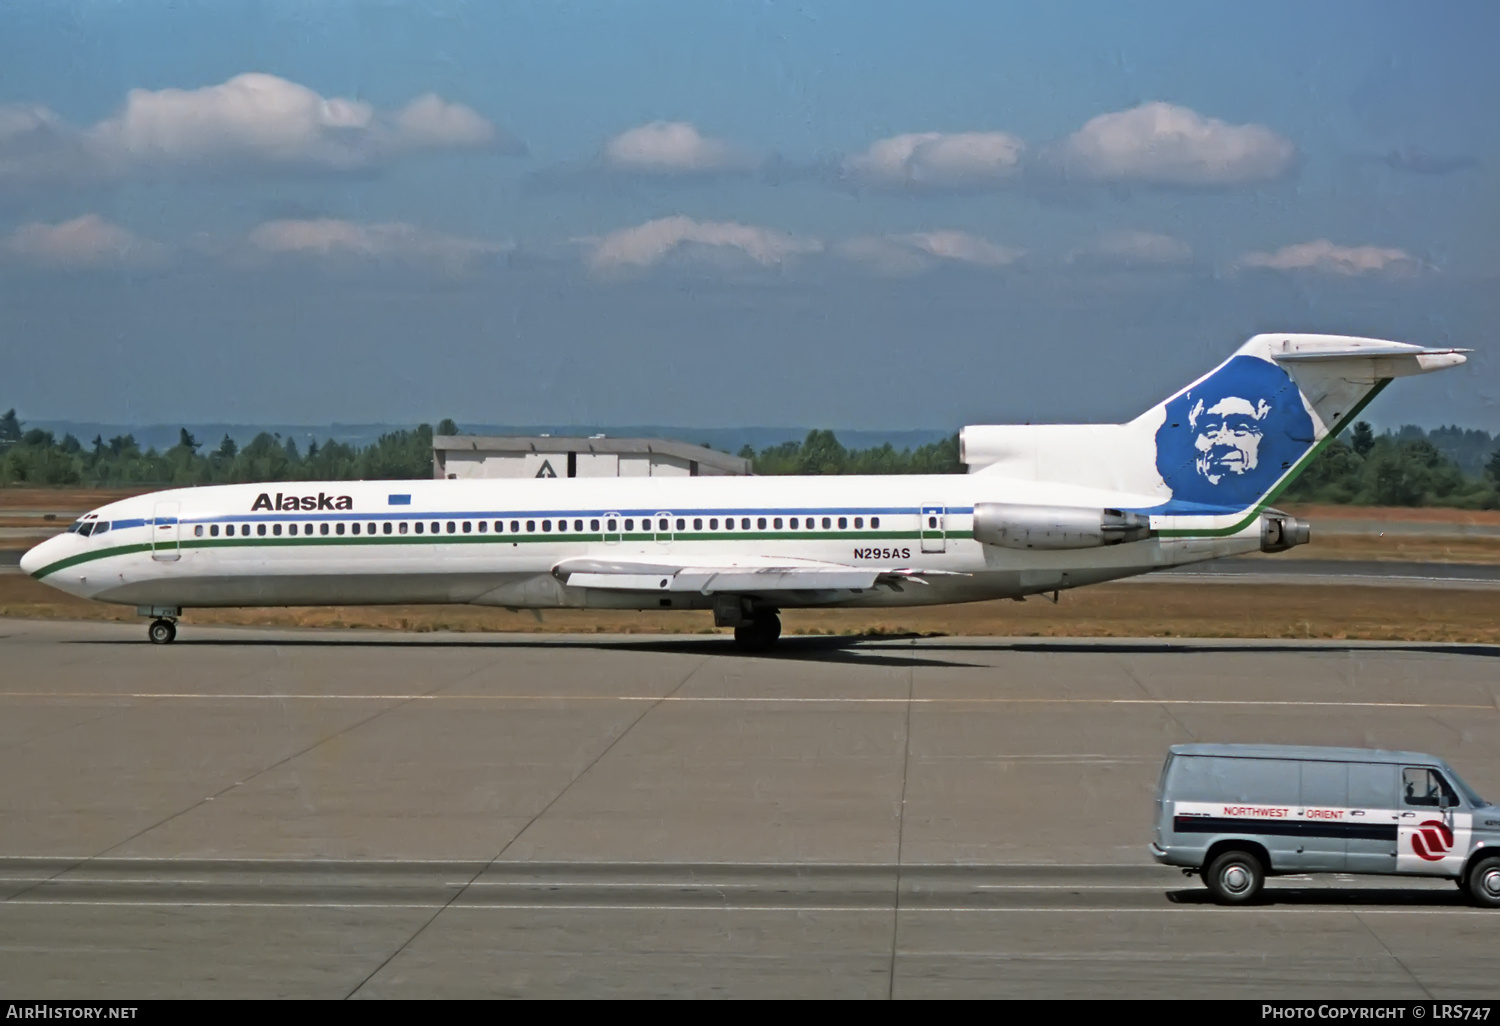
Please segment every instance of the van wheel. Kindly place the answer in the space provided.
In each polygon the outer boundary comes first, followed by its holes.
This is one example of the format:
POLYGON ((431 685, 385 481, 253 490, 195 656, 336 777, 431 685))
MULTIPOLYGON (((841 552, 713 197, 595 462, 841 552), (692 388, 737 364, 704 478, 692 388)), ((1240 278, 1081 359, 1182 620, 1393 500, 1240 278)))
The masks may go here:
POLYGON ((1261 892, 1264 882, 1264 869, 1259 859, 1244 850, 1232 850, 1219 855, 1203 874, 1204 881, 1216 901, 1222 904, 1245 904, 1255 899, 1261 892))
POLYGON ((1471 868, 1467 876, 1467 884, 1466 893, 1475 904, 1482 907, 1495 908, 1500 907, 1500 857, 1491 856, 1477 861, 1471 868))

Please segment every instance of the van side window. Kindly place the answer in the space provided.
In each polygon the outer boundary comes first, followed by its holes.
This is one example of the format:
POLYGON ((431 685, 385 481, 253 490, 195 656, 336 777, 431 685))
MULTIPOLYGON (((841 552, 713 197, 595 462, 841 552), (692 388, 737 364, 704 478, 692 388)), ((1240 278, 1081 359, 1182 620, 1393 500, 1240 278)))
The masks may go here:
POLYGON ((1453 808, 1459 804, 1456 795, 1443 777, 1438 771, 1427 768, 1404 768, 1403 773, 1402 790, 1404 803, 1409 806, 1453 808))

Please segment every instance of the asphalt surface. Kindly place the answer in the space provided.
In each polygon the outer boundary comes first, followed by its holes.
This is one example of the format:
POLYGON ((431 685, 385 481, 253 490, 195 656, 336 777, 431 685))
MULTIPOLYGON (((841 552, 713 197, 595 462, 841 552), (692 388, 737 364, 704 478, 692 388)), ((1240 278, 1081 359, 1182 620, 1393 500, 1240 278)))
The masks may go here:
POLYGON ((1493 998, 1499 914, 1467 908, 1449 883, 1385 878, 1282 878, 1262 907, 1219 909, 1195 882, 1148 858, 1153 789, 1167 745, 1190 740, 1350 744, 1431 751, 1450 759, 1482 793, 1500 793, 1500 647, 1358 643, 955 639, 869 643, 789 637, 774 657, 740 657, 725 640, 388 634, 184 627, 174 646, 150 646, 140 625, 0 620, 0 993, 42 997, 829 996, 1493 998))

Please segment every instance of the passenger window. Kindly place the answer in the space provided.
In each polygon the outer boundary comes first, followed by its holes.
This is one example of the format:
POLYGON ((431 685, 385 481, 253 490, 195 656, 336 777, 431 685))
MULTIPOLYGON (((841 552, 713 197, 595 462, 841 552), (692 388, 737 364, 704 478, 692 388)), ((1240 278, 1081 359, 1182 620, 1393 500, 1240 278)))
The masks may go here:
POLYGON ((408 533, 408 525, 405 521, 398 524, 398 533, 403 535, 408 533))
POLYGON ((719 523, 718 518, 710 518, 709 522, 709 528, 712 530, 717 530, 719 527, 719 523))
POLYGON ((557 523, 557 530, 564 533, 568 531, 568 521, 565 519, 560 519, 557 523))
POLYGON ((665 533, 668 529, 668 519, 663 518, 658 521, 658 530, 665 533))
POLYGON ((257 525, 256 532, 258 536, 266 536, 266 525, 262 523, 257 525))
POLYGON ((373 535, 377 533, 377 528, 375 523, 368 523, 366 529, 368 534, 373 535))
POLYGON ((579 532, 583 532, 583 521, 580 519, 574 521, 574 531, 579 532))
POLYGON ((242 537, 248 537, 251 532, 250 524, 243 524, 241 527, 240 533, 242 537))
POLYGON ((282 533, 283 525, 278 523, 273 525, 272 530, 272 534, 279 537, 282 533))
POLYGON ((486 521, 479 521, 477 524, 477 529, 478 533, 487 533, 488 525, 486 521))
POLYGON ((873 529, 878 529, 880 526, 880 522, 879 517, 871 517, 870 522, 870 527, 873 529))
POLYGON ((314 532, 312 524, 305 524, 303 528, 303 534, 311 536, 314 532))
POLYGON ((600 529, 600 521, 597 519, 591 519, 590 524, 590 530, 597 533, 600 529))
POLYGON ((504 522, 499 520, 494 522, 494 533, 503 533, 504 529, 504 522))
POLYGON ((1409 806, 1450 808, 1459 805, 1458 799, 1441 774, 1435 770, 1426 768, 1406 768, 1403 772, 1403 792, 1405 804, 1409 806))
POLYGON ((864 525, 862 517, 855 517, 853 522, 856 529, 862 529, 864 525))
POLYGON ((757 525, 758 529, 764 530, 767 526, 767 522, 766 518, 762 517, 757 519, 757 525))
POLYGON ((319 534, 326 537, 330 532, 329 525, 326 521, 319 525, 319 534))
POLYGON ((685 519, 681 518, 676 519, 676 530, 680 531, 685 530, 685 519))
POLYGON ((389 535, 393 533, 393 528, 391 522, 388 521, 383 523, 382 534, 389 535))
MULTIPOLYGON (((466 522, 462 522, 462 532, 466 534, 471 533, 472 522, 464 521, 466 522)), ((452 533, 451 526, 450 524, 450 533, 452 533)))
POLYGON ((634 523, 633 519, 627 518, 625 521, 625 531, 634 531, 634 523))
POLYGON ((828 529, 832 527, 832 523, 831 518, 827 517, 822 517, 822 526, 824 529, 828 529))
POLYGON ((430 533, 435 534, 439 534, 441 530, 441 524, 438 522, 431 522, 429 526, 430 533))
POLYGON ((210 537, 218 537, 220 533, 219 525, 210 525, 210 537))
POLYGON ((703 522, 701 518, 694 518, 693 525, 695 531, 701 531, 703 526, 703 522))
POLYGON ((541 521, 541 527, 543 532, 551 532, 551 523, 550 519, 541 521))
POLYGON ((287 525, 287 531, 289 535, 295 536, 298 532, 298 525, 294 523, 287 525))
POLYGON ((196 525, 194 529, 194 537, 202 537, 204 534, 204 529, 202 525, 196 525))
POLYGON ((773 528, 779 530, 783 528, 783 522, 782 518, 773 518, 773 528))
POLYGON ((935 516, 928 516, 928 528, 933 529, 937 528, 937 520, 935 516))
POLYGON ((794 517, 789 519, 789 527, 794 530, 799 528, 799 518, 794 517))
POLYGON ((451 521, 447 523, 447 533, 452 534, 456 533, 456 523, 451 521))
POLYGON ((749 518, 741 518, 741 529, 749 531, 751 522, 749 518))
POLYGON ((847 518, 843 517, 838 517, 838 528, 843 529, 848 526, 847 518))
POLYGON ((614 519, 609 519, 607 522, 607 530, 611 532, 616 532, 618 525, 618 521, 614 519))
POLYGON ((352 534, 357 535, 360 533, 360 524, 356 522, 351 525, 351 530, 352 534))
POLYGON ((344 535, 346 525, 342 522, 340 522, 335 525, 335 535, 344 535))
POLYGON ((422 534, 424 531, 424 524, 421 522, 415 522, 415 534, 422 534))

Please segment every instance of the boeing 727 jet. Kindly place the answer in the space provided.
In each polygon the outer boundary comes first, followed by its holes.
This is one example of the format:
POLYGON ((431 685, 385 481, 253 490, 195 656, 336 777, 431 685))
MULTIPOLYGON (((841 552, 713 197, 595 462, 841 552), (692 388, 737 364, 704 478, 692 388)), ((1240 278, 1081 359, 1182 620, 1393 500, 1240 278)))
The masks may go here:
POLYGON ((704 609, 747 650, 765 650, 780 636, 779 610, 804 607, 932 605, 1048 593, 1234 554, 1281 551, 1309 540, 1309 527, 1268 504, 1391 380, 1462 364, 1465 350, 1426 348, 1382 340, 1314 334, 1264 334, 1253 337, 1224 363, 1124 425, 966 426, 960 440, 968 475, 837 477, 726 477, 284 483, 176 488, 104 505, 25 554, 20 566, 34 577, 75 596, 138 607, 154 643, 171 642, 182 610, 195 607, 463 603, 511 608, 704 609))

